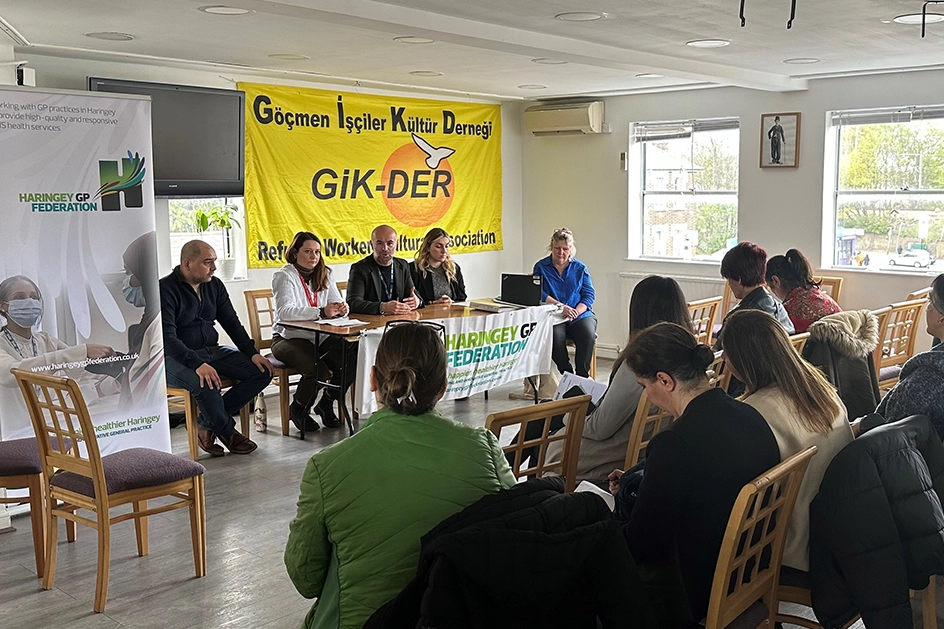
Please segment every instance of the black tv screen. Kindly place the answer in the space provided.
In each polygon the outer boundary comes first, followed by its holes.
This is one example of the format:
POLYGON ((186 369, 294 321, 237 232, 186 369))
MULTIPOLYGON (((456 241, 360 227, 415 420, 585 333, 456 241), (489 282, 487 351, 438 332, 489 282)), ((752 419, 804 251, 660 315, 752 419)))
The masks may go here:
POLYGON ((244 191, 244 95, 243 91, 89 77, 89 91, 151 96, 152 105, 153 174, 156 196, 242 196, 244 191))

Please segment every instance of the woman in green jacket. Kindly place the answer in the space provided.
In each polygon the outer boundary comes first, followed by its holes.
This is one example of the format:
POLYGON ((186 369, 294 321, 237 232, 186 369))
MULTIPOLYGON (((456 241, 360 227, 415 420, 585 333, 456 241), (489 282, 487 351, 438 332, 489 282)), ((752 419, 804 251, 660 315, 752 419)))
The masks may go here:
POLYGON ((370 376, 371 388, 383 408, 374 413, 364 427, 352 437, 319 452, 310 459, 303 476, 296 518, 292 521, 285 556, 287 570, 297 590, 306 598, 318 598, 302 625, 310 629, 360 629, 373 612, 398 594, 416 573, 421 537, 438 523, 481 498, 516 483, 496 438, 490 432, 448 420, 434 410, 447 387, 446 355, 439 328, 412 322, 389 328, 380 342, 370 376))

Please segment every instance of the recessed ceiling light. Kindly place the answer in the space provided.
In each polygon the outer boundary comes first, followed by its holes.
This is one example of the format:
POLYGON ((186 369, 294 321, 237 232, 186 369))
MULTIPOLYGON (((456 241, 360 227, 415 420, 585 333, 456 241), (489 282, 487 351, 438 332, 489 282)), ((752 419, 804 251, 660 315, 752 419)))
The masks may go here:
MULTIPOLYGON (((906 14, 895 17, 893 21, 898 24, 911 25, 922 25, 922 13, 915 13, 913 14, 906 14)), ((926 16, 925 23, 928 24, 936 23, 944 21, 944 14, 934 13, 927 13, 926 16)))
POLYGON ((538 90, 547 89, 547 85, 535 84, 523 84, 518 86, 518 89, 529 90, 538 90))
POLYGON ((210 14, 228 16, 245 15, 253 12, 251 10, 223 5, 200 6, 198 10, 210 14))
POLYGON ((686 42, 687 46, 698 48, 718 48, 727 46, 731 43, 729 40, 719 39, 700 39, 686 42))
POLYGON ((417 70, 409 72, 410 75, 424 77, 436 77, 443 76, 442 72, 426 70, 417 70))
POLYGON ((126 33, 116 32, 91 32, 84 35, 91 38, 109 41, 130 41, 135 38, 131 35, 126 33))
POLYGON ((610 16, 606 13, 589 12, 579 11, 575 11, 571 12, 565 12, 557 14, 554 17, 559 20, 571 22, 586 22, 602 20, 610 16))
POLYGON ((296 54, 286 53, 278 53, 267 55, 271 58, 280 60, 291 61, 295 61, 308 60, 311 58, 309 56, 296 54))
POLYGON ((821 60, 817 58, 807 57, 801 57, 797 58, 792 58, 783 60, 783 63, 788 64, 800 65, 807 64, 812 64, 819 63, 821 60))
POLYGON ((662 78, 665 76, 660 74, 654 73, 637 73, 639 74, 635 74, 636 78, 662 78))
POLYGON ((567 64, 567 61, 548 58, 535 58, 531 60, 533 63, 545 65, 560 65, 567 64))
POLYGON ((435 40, 427 38, 412 36, 402 36, 398 37, 395 37, 394 40, 400 43, 409 44, 430 44, 435 42, 435 40))

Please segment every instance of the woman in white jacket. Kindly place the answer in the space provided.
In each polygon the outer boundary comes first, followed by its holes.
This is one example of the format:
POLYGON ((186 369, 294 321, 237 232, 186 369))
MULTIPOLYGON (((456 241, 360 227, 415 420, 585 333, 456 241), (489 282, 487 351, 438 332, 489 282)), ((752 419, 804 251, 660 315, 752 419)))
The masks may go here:
MULTIPOLYGON (((317 381, 325 379, 330 371, 332 384, 338 385, 342 393, 349 384, 340 382, 341 352, 357 346, 334 336, 322 335, 319 349, 321 376, 315 373, 315 333, 281 326, 283 321, 305 321, 334 318, 347 315, 348 307, 341 295, 331 272, 321 256, 322 243, 314 233, 302 231, 296 234, 286 254, 287 264, 273 274, 272 284, 275 306, 272 345, 272 353, 277 359, 302 373, 290 409, 290 419, 300 431, 303 424, 306 431, 318 430, 321 426, 309 415, 318 390, 317 381)), ((339 393, 326 388, 315 410, 327 427, 334 427, 342 425, 332 406, 339 393)), ((354 365, 353 357, 348 363, 354 365)))

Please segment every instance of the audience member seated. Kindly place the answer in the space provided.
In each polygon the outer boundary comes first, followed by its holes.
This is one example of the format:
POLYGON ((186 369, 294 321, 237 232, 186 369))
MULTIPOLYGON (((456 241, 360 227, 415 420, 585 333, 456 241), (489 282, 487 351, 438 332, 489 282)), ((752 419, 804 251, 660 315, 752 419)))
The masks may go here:
MULTIPOLYGON (((627 447, 642 389, 626 359, 629 343, 628 339, 627 347, 614 363, 607 390, 599 405, 589 411, 585 421, 579 452, 577 470, 577 481, 586 480, 603 485, 612 469, 621 467, 625 461, 627 447)), ((690 330, 692 325, 685 298, 678 283, 672 278, 650 275, 635 286, 629 305, 630 341, 634 334, 657 323, 664 322, 676 323, 690 330)), ((548 448, 548 460, 559 460, 562 453, 562 442, 553 442, 548 448)), ((541 424, 536 422, 531 425, 538 428, 533 435, 526 435, 526 440, 539 437, 541 424)), ((552 429, 561 428, 564 422, 552 429)))
POLYGON ((420 298, 416 295, 408 263, 394 257, 398 246, 397 232, 388 225, 381 225, 374 229, 371 235, 372 254, 354 264, 350 267, 347 294, 347 302, 352 313, 392 315, 407 314, 420 306, 420 298))
MULTIPOLYGON (((782 304, 770 294, 764 285, 767 256, 766 251, 754 243, 742 242, 729 250, 722 259, 721 268, 721 275, 725 279, 733 294, 740 301, 731 312, 752 309, 765 311, 775 317, 791 335, 795 333, 795 328, 782 304)), ((714 349, 722 349, 721 331, 714 349)), ((728 314, 722 324, 722 329, 727 318, 728 314)))
MULTIPOLYGON (((633 506, 619 505, 623 512, 630 512, 630 519, 623 532, 636 562, 668 570, 676 553, 691 615, 688 621, 705 619, 715 569, 727 523, 737 496, 744 485, 780 462, 779 446, 770 428, 758 411, 710 385, 706 372, 714 357, 712 349, 696 341, 690 330, 673 323, 661 323, 644 330, 632 339, 625 358, 652 403, 676 415, 678 419, 669 427, 656 435, 648 445, 644 475, 633 506)), ((615 469, 610 490, 615 492, 615 482, 624 473, 615 469)))
POLYGON ((806 332, 811 324, 825 316, 841 312, 841 308, 813 279, 811 265, 805 256, 797 249, 789 249, 784 256, 775 256, 767 260, 765 278, 771 292, 781 300, 797 334, 806 332))
POLYGON ((303 475, 296 519, 292 520, 285 556, 287 570, 297 590, 307 598, 319 598, 304 622, 305 628, 360 628, 373 612, 396 595, 415 576, 420 550, 420 538, 438 523, 481 498, 516 483, 496 438, 490 432, 448 420, 434 410, 447 387, 446 354, 439 328, 421 323, 406 322, 389 328, 381 340, 370 375, 370 386, 382 408, 373 414, 365 426, 352 437, 318 452, 310 460, 303 475))
POLYGON ((465 301, 467 297, 464 281, 460 267, 453 260, 450 254, 451 239, 444 229, 436 227, 427 232, 413 261, 409 265, 413 283, 423 304, 447 304, 465 301))
POLYGON ((746 310, 731 315, 725 327, 725 344, 724 355, 727 367, 747 388, 742 401, 758 410, 770 426, 778 443, 781 459, 786 459, 814 445, 818 447, 803 480, 791 518, 783 553, 782 564, 805 572, 809 570, 809 505, 816 493, 827 467, 837 453, 854 439, 845 409, 833 388, 821 373, 799 356, 782 326, 766 312, 746 310))
MULTIPOLYGON (((899 381, 888 393, 878 406, 876 412, 882 415, 889 421, 895 421, 911 415, 919 414, 926 415, 931 421, 940 436, 944 440, 944 345, 938 344, 928 351, 916 355, 907 361, 902 368, 899 381)), ((944 333, 944 274, 937 276, 932 282, 926 310, 927 333, 940 339, 944 333)))
POLYGON ((576 375, 588 377, 596 336, 597 320, 591 309, 595 298, 595 294, 590 275, 585 265, 574 257, 576 248, 572 230, 561 228, 553 232, 548 249, 550 255, 534 264, 533 274, 542 276, 542 298, 545 303, 560 305, 566 321, 554 326, 552 353, 552 358, 560 373, 575 372, 570 360, 566 345, 567 338, 575 343, 576 375))
POLYGON ((297 233, 285 255, 288 263, 273 274, 272 287, 275 304, 271 350, 276 359, 299 371, 301 375, 290 408, 290 419, 299 430, 314 431, 321 426, 309 415, 318 392, 318 379, 326 380, 330 372, 330 383, 337 386, 338 391, 326 387, 315 409, 326 427, 338 427, 342 424, 334 411, 334 401, 342 397, 353 378, 357 345, 334 335, 320 335, 319 360, 320 376, 315 369, 315 332, 283 327, 282 322, 328 319, 347 315, 349 309, 339 291, 331 269, 323 262, 321 241, 314 233, 303 231, 297 233), (347 383, 341 383, 342 354, 348 352, 346 365, 350 366, 347 383))

